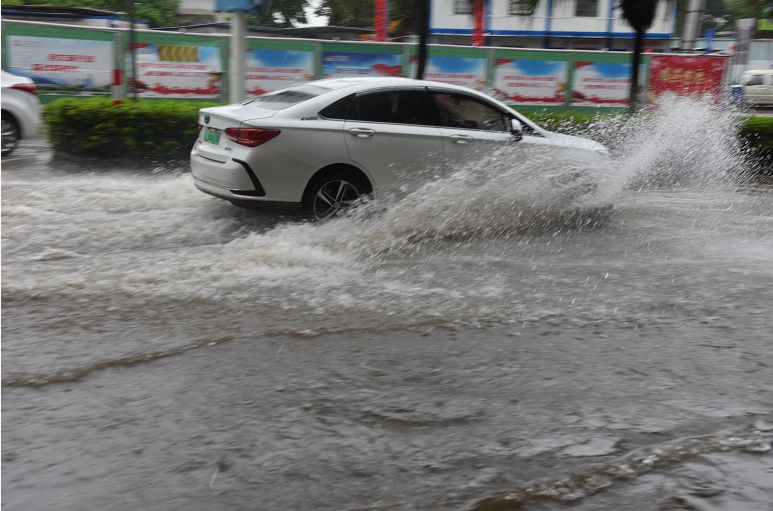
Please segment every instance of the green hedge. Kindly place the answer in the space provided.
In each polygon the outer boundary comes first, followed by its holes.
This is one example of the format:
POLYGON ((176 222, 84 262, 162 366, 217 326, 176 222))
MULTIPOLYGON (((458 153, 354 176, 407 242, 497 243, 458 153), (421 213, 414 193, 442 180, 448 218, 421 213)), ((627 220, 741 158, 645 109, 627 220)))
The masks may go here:
POLYGON ((740 131, 741 137, 751 145, 773 157, 773 116, 764 117, 762 116, 748 116, 743 118, 740 131))
POLYGON ((49 136, 55 151, 73 155, 115 158, 143 158, 169 160, 185 158, 197 136, 198 109, 216 104, 195 101, 167 100, 146 100, 130 101, 114 106, 109 98, 89 98, 85 99, 64 99, 53 102, 45 106, 44 115, 49 128, 49 136))
POLYGON ((574 133, 588 129, 593 123, 602 119, 621 119, 626 115, 621 113, 604 113, 600 114, 595 112, 581 111, 574 112, 570 111, 566 112, 536 112, 524 114, 530 119, 546 129, 553 131, 574 133))

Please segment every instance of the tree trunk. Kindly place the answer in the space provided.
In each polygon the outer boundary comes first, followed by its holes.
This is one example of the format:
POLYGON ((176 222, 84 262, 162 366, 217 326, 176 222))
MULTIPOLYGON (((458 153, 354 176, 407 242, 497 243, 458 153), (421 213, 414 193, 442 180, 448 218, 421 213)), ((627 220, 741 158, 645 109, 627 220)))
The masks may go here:
POLYGON ((639 72, 644 35, 645 35, 645 30, 637 30, 636 32, 633 56, 632 60, 631 79, 629 97, 628 113, 632 115, 636 113, 638 109, 639 91, 639 72))
POLYGON ((432 0, 421 0, 419 3, 419 10, 420 10, 418 18, 419 28, 419 38, 418 59, 416 71, 416 79, 424 79, 425 66, 427 55, 427 44, 429 33, 429 2, 432 0))

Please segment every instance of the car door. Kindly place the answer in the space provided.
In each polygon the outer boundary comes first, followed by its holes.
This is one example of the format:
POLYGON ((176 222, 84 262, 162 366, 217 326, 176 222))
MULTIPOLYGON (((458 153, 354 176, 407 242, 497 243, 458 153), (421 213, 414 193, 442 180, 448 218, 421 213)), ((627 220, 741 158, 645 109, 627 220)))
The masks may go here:
POLYGON ((445 156, 448 165, 453 166, 464 161, 477 158, 498 147, 512 143, 516 140, 511 131, 511 116, 496 106, 474 96, 454 91, 438 89, 429 89, 437 113, 438 123, 443 140, 445 156))
POLYGON ((763 82, 764 82, 763 90, 761 99, 760 104, 769 105, 773 105, 773 72, 765 75, 763 82))
POLYGON ((350 157, 355 164, 369 173, 377 189, 411 180, 418 176, 434 172, 433 167, 442 163, 443 153, 443 143, 440 131, 436 124, 427 91, 423 88, 391 88, 359 93, 355 97, 344 125, 345 138, 350 157))

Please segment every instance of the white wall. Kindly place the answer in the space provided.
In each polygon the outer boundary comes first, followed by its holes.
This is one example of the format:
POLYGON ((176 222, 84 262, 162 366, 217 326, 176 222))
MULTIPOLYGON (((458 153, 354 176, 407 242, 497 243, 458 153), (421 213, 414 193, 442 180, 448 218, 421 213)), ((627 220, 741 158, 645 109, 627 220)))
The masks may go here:
MULTIPOLYGON (((553 0, 553 8, 550 28, 551 32, 571 32, 574 37, 599 37, 608 32, 610 5, 616 6, 619 0, 599 0, 598 17, 575 17, 576 0, 553 0)), ((495 31, 523 31, 544 32, 546 28, 547 0, 542 0, 532 16, 509 16, 509 0, 488 0, 489 10, 487 21, 488 29, 495 31)), ((454 15, 454 0, 431 0, 431 27, 437 33, 445 29, 473 31, 473 16, 469 14, 454 15)), ((655 21, 647 33, 654 34, 671 34, 673 27, 673 10, 674 0, 659 0, 655 21)), ((614 9, 613 33, 633 33, 631 27, 623 20, 619 9, 614 9)))

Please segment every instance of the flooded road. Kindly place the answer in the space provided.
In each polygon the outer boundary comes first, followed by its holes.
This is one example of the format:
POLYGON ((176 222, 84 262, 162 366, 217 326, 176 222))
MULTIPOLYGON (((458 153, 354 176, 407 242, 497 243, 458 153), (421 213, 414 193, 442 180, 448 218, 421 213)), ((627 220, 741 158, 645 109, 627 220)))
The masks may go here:
POLYGON ((386 211, 364 211, 320 225, 281 215, 244 211, 195 191, 185 170, 75 169, 51 159, 44 142, 35 140, 2 166, 3 508, 10 510, 153 509, 174 510, 293 509, 306 510, 499 509, 770 510, 773 499, 773 183, 744 177, 721 115, 701 105, 677 105, 644 127, 597 126, 591 134, 613 146, 615 175, 583 207, 614 205, 612 211, 571 217, 574 206, 548 176, 563 169, 550 159, 502 154, 390 200, 386 211))

